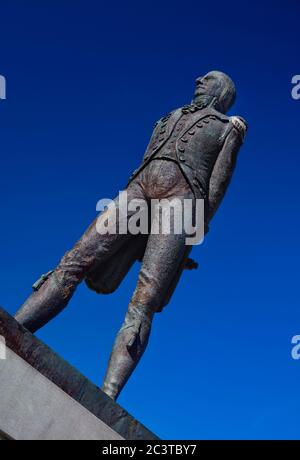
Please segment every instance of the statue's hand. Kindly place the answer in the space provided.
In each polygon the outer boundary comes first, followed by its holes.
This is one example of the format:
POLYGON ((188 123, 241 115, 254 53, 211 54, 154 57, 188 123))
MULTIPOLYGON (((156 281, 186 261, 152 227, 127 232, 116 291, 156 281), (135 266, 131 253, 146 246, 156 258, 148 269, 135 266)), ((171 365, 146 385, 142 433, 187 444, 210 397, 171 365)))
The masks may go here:
POLYGON ((197 269, 199 265, 197 262, 190 258, 189 257, 186 261, 185 266, 184 268, 188 270, 190 270, 197 269))

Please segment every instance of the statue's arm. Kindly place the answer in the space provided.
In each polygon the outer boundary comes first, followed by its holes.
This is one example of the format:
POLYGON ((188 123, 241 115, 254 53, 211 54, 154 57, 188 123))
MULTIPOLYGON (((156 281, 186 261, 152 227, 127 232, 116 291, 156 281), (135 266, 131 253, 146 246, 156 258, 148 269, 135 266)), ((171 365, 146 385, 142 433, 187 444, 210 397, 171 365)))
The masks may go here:
POLYGON ((211 220, 219 207, 224 197, 231 180, 235 168, 238 152, 243 141, 247 128, 246 122, 241 117, 231 117, 230 123, 233 125, 226 138, 222 149, 217 159, 210 180, 208 206, 208 222, 211 220))

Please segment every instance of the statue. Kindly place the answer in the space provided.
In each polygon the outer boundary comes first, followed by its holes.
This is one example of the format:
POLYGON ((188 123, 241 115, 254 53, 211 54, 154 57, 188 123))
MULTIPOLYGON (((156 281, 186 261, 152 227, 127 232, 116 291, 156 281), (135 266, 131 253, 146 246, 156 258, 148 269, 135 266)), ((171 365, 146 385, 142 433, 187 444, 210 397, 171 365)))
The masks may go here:
MULTIPOLYGON (((184 268, 195 268, 197 264, 189 257, 191 247, 185 243, 186 233, 165 235, 159 234, 98 234, 96 219, 71 250, 65 254, 55 269, 42 276, 33 286, 33 292, 17 313, 15 318, 32 333, 43 326, 65 308, 79 283, 84 280, 90 288, 99 293, 110 293, 116 289, 135 261, 139 259, 142 263, 136 288, 129 305, 125 320, 117 336, 110 358, 102 389, 108 395, 115 400, 137 365, 147 346, 154 314, 161 311, 168 303, 179 280, 184 268)), ((209 223, 221 202, 231 179, 240 146, 243 142, 247 127, 246 123, 241 117, 225 115, 235 100, 235 86, 227 75, 218 71, 213 71, 196 80, 196 89, 191 104, 172 111, 157 122, 141 165, 131 176, 126 191, 129 199, 139 199, 146 200, 167 198, 192 199, 203 199, 205 204, 205 227, 207 232, 209 223)))

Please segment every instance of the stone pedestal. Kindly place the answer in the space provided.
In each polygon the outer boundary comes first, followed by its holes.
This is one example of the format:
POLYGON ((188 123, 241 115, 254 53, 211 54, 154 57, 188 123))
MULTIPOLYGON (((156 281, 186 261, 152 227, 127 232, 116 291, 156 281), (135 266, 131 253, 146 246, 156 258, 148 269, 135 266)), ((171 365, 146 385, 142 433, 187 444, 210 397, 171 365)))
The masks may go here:
POLYGON ((1 390, 0 407, 0 439, 34 440, 154 440, 158 438, 69 364, 43 343, 21 326, 0 307, 0 333, 2 337, 0 360, 0 386, 1 390), (3 337, 6 345, 4 354, 3 337))

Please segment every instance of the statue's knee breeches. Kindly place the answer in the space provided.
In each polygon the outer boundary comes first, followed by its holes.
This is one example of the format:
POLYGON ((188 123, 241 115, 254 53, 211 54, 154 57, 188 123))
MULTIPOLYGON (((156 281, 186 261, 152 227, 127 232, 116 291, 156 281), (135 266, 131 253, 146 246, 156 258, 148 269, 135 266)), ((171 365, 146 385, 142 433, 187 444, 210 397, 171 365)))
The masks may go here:
POLYGON ((158 267, 151 263, 147 257, 147 261, 143 261, 140 271, 137 285, 131 300, 132 304, 140 305, 149 310, 156 311, 160 310, 160 305, 164 296, 165 286, 169 282, 161 283, 160 278, 161 269, 164 267, 158 267))
POLYGON ((145 308, 149 309, 150 310, 156 311, 161 301, 159 297, 159 294, 154 286, 150 284, 141 286, 138 283, 138 286, 132 298, 132 302, 135 304, 141 305, 145 308))
POLYGON ((166 267, 156 267, 154 270, 150 263, 150 269, 143 262, 139 275, 138 283, 131 300, 133 304, 141 305, 146 308, 155 312, 160 312, 165 300, 166 293, 174 277, 174 272, 172 269, 165 277, 162 282, 162 270, 166 271, 166 267))
POLYGON ((100 265, 106 262, 120 247, 123 243, 127 235, 109 234, 98 234, 96 226, 96 220, 92 224, 73 248, 64 255, 57 268, 57 274, 60 280, 65 284, 76 285, 79 283, 100 265))

